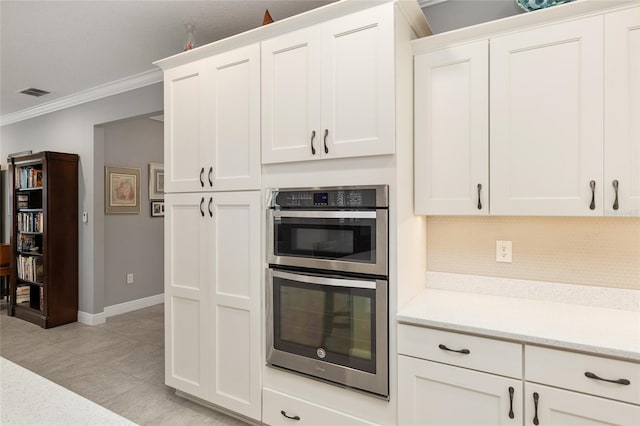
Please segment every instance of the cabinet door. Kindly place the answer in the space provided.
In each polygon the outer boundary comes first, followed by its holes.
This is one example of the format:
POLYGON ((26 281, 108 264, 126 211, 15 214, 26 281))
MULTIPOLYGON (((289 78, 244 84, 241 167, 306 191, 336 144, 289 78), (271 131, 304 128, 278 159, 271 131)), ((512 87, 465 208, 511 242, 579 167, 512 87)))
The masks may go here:
POLYGON ((260 311, 262 266, 261 257, 261 228, 260 191, 215 193, 210 209, 213 221, 214 235, 211 255, 207 261, 215 265, 210 294, 211 316, 211 329, 214 339, 210 362, 214 371, 210 400, 214 403, 240 414, 257 420, 261 420, 261 380, 262 356, 260 311))
POLYGON ((320 157, 320 53, 320 26, 314 26, 293 32, 262 42, 262 163, 275 163, 308 160, 320 157))
POLYGON ((165 381, 167 385, 201 398, 207 398, 208 385, 211 381, 208 356, 211 330, 208 312, 208 304, 210 268, 211 263, 208 257, 208 247, 213 227, 203 214, 206 202, 204 194, 165 194, 165 367, 165 381))
POLYGON ((521 425, 523 420, 522 411, 522 385, 521 381, 404 356, 399 356, 398 373, 398 424, 405 425, 441 426, 446 425, 521 425))
POLYGON ((327 22, 322 27, 322 128, 318 129, 320 134, 322 153, 324 157, 349 157, 395 153, 394 43, 393 22, 393 4, 390 3, 327 22))
POLYGON ((214 190, 239 190, 260 188, 260 46, 256 44, 244 48, 238 49, 207 59, 203 64, 206 86, 205 91, 207 98, 202 117, 207 143, 213 146, 211 165, 207 171, 207 185, 210 179, 214 190))
POLYGON ((166 71, 164 77, 165 146, 164 150, 165 166, 165 192, 178 192, 201 191, 211 186, 205 186, 206 172, 211 166, 211 142, 204 140, 204 130, 201 115, 203 103, 206 98, 204 78, 202 74, 202 62, 198 61, 166 71))
POLYGON ((604 206, 606 215, 640 216, 640 119, 640 46, 640 11, 638 7, 605 15, 604 77, 605 81, 605 124, 604 206), (617 207, 616 204, 616 191, 612 183, 617 180, 617 207))
POLYGON ((417 55, 414 59, 415 69, 415 208, 417 214, 440 215, 444 214, 485 215, 489 214, 489 180, 488 101, 488 40, 471 43, 417 55))
POLYGON ((603 139, 603 26, 602 15, 528 30, 491 39, 490 67, 491 85, 490 91, 491 189, 491 213, 498 215, 525 215, 594 216, 603 214, 603 165, 602 161, 603 139))
POLYGON ((556 425, 560 426, 577 425, 623 425, 634 426, 640 424, 640 407, 634 405, 565 390, 534 384, 526 382, 525 387, 525 425, 556 425))

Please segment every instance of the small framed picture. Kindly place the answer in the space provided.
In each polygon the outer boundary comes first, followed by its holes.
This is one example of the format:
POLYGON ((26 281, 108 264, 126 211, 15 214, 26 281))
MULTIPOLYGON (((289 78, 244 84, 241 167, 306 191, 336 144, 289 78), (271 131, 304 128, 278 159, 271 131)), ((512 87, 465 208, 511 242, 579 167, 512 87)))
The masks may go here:
POLYGON ((154 217, 160 217, 164 216, 164 202, 162 201, 152 201, 151 204, 151 216, 154 217))
POLYGON ((109 166, 105 166, 105 214, 112 214, 123 213, 128 214, 136 214, 140 213, 140 168, 130 168, 109 166))
POLYGON ((149 200, 164 200, 164 165, 157 163, 149 163, 149 200))

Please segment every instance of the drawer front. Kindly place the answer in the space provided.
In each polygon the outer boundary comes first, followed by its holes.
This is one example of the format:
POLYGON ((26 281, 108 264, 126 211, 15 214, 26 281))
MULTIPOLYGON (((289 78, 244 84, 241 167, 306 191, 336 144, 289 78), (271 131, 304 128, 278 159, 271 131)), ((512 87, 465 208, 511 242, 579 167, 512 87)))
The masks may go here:
POLYGON ((522 344, 514 343, 444 331, 408 325, 399 324, 398 348, 399 353, 420 358, 473 369, 516 378, 522 378, 522 344))
POLYGON ((281 425, 306 425, 321 426, 332 425, 336 426, 359 425, 374 425, 374 424, 350 415, 324 407, 275 391, 265 388, 263 391, 263 423, 274 426, 281 425))
POLYGON ((525 345, 525 377, 527 381, 541 383, 636 404, 640 404, 640 363, 628 362, 552 349, 525 345), (627 380, 629 384, 612 383, 592 377, 587 377, 585 373, 609 380, 627 380))

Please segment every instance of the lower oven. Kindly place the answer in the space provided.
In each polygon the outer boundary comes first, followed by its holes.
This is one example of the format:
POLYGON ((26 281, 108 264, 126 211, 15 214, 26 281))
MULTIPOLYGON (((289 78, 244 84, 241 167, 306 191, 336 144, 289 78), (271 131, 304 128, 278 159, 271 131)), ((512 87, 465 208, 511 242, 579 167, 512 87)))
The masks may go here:
POLYGON ((330 273, 308 272, 269 268, 267 281, 267 364, 344 386, 368 392, 388 399, 388 282, 381 277, 351 277, 330 273))

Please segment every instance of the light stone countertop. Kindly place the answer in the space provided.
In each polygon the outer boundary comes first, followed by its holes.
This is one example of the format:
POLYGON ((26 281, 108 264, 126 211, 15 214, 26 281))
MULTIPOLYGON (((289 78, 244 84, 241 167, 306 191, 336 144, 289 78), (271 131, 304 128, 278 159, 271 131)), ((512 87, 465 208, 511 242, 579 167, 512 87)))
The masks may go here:
POLYGON ((16 425, 134 425, 136 424, 115 413, 4 358, 0 357, 0 422, 3 426, 16 425))
POLYGON ((399 322, 416 325, 434 327, 479 335, 590 353, 636 361, 640 361, 640 291, 608 289, 597 287, 523 281, 429 272, 427 276, 427 285, 424 291, 412 299, 406 306, 402 307, 396 317, 399 322))

